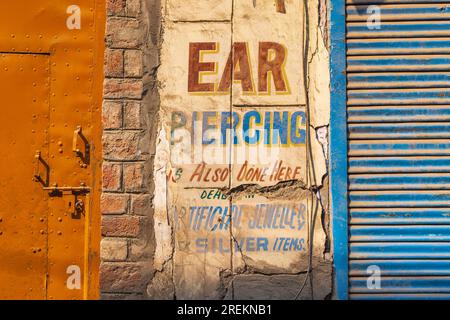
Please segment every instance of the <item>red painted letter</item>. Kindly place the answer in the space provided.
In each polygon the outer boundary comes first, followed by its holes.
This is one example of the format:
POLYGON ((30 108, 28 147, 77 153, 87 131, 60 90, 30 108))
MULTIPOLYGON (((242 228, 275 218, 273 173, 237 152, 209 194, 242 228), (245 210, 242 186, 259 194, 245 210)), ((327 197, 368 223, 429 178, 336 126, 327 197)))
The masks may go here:
POLYGON ((188 83, 188 92, 214 92, 214 83, 200 83, 200 72, 214 72, 216 63, 214 62, 200 62, 200 51, 212 51, 216 50, 217 44, 212 42, 208 43, 190 43, 189 48, 189 60, 188 83))

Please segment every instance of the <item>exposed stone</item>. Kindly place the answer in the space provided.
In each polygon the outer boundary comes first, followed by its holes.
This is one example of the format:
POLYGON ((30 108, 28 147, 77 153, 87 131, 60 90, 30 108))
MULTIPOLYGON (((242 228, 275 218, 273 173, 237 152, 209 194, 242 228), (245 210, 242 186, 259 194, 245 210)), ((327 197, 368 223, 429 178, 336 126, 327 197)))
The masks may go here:
POLYGON ((134 19, 129 18, 115 17, 107 17, 106 40, 108 48, 137 48, 142 42, 142 32, 139 27, 139 21, 134 19))
POLYGON ((126 0, 107 0, 107 14, 110 15, 123 15, 125 11, 125 4, 126 0))
POLYGON ((140 218, 136 216, 102 216, 102 236, 119 237, 137 237, 141 231, 140 222, 140 218))
POLYGON ((102 293, 100 299, 103 300, 144 300, 145 298, 143 294, 118 294, 106 293, 102 293))
POLYGON ((106 214, 117 215, 123 214, 127 212, 129 197, 128 195, 124 194, 111 193, 111 194, 107 193, 103 193, 101 197, 101 210, 102 214, 106 214))
MULTIPOLYGON (((144 261, 150 259, 153 255, 155 247, 153 240, 153 238, 149 238, 145 239, 130 240, 130 244, 129 261, 144 261)), ((146 223, 148 224, 144 227, 144 230, 151 230, 152 225, 151 227, 150 223, 146 223)), ((150 220, 145 220, 148 221, 150 220)))
POLYGON ((123 50, 117 49, 106 49, 105 56, 105 76, 108 77, 122 77, 124 73, 124 63, 123 50))
POLYGON ((305 278, 305 274, 299 275, 276 275, 270 276, 255 274, 248 275, 237 275, 234 279, 231 286, 228 291, 225 299, 246 300, 294 300, 294 299, 301 288, 305 278))
POLYGON ((118 164, 105 162, 103 163, 103 167, 102 186, 104 191, 119 191, 121 188, 121 180, 122 168, 120 164, 118 164))
POLYGON ((133 163, 129 164, 124 164, 124 185, 125 191, 130 192, 141 192, 146 190, 145 176, 144 167, 144 163, 133 163))
POLYGON ((157 68, 160 28, 160 1, 124 0, 111 0, 108 4, 108 13, 106 37, 106 45, 108 52, 106 56, 104 91, 105 106, 103 112, 104 130, 102 142, 105 167, 103 173, 104 184, 109 192, 102 195, 102 234, 103 238, 101 254, 102 263, 100 276, 102 299, 143 299, 147 297, 146 289, 153 274, 151 260, 155 250, 153 228, 151 196, 140 193, 144 190, 152 191, 153 187, 149 180, 151 161, 147 161, 150 157, 150 145, 156 139, 149 134, 158 121, 153 118, 159 105, 156 75, 153 70, 157 68), (123 194, 125 183, 127 189, 137 195, 123 194), (121 170, 126 166, 125 177, 121 170), (145 78, 144 73, 143 60, 145 60, 145 78), (135 163, 142 160, 146 162, 135 163))
POLYGON ((126 8, 126 12, 127 16, 132 17, 137 17, 141 12, 141 5, 140 1, 142 0, 127 0, 126 8))
POLYGON ((141 77, 142 75, 143 69, 142 60, 142 52, 139 50, 126 50, 124 54, 124 63, 125 69, 124 69, 126 78, 127 77, 141 77))
POLYGON ((135 160, 140 158, 140 152, 138 147, 139 141, 139 135, 134 132, 115 132, 113 133, 105 133, 103 136, 103 146, 104 158, 110 160, 135 160))
POLYGON ((333 285, 332 283, 333 279, 332 268, 332 264, 330 261, 326 261, 319 259, 314 259, 313 264, 313 270, 312 274, 313 284, 313 295, 312 300, 324 300, 328 298, 332 292, 333 285))
POLYGON ((121 239, 116 239, 104 238, 101 242, 101 249, 100 253, 102 261, 122 261, 126 260, 128 253, 127 240, 121 239))
POLYGON ((104 130, 105 129, 119 129, 122 125, 122 106, 121 102, 111 101, 105 101, 103 104, 102 121, 104 130))
POLYGON ((140 264, 134 263, 115 263, 103 262, 100 267, 101 290, 104 292, 135 293, 140 293, 144 291, 148 271, 140 264))
POLYGON ((104 86, 104 91, 103 93, 105 98, 116 99, 120 98, 139 99, 141 98, 143 90, 143 85, 142 80, 136 79, 118 79, 112 78, 110 79, 105 79, 104 86))
POLYGON ((142 194, 140 195, 133 195, 131 199, 131 213, 137 215, 147 216, 151 216, 153 212, 152 203, 152 197, 148 194, 142 194))
POLYGON ((170 300, 174 299, 175 295, 175 289, 174 285, 172 281, 172 276, 170 270, 163 272, 157 272, 153 278, 151 283, 147 286, 147 294, 151 299, 158 300, 170 300))
POLYGON ((140 129, 141 127, 141 102, 135 101, 129 101, 125 103, 124 110, 124 127, 127 129, 140 129))

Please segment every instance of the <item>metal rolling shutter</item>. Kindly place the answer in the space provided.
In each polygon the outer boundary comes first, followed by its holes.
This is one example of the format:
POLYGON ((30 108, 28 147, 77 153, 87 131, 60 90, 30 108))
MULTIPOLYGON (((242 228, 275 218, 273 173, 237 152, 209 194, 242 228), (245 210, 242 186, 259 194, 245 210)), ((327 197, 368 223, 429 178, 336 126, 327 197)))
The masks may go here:
POLYGON ((349 299, 450 299, 450 1, 420 0, 347 0, 347 92, 349 200, 349 299), (368 16, 367 10, 370 5, 378 5, 381 11, 381 25, 379 29, 369 29, 366 24, 368 16), (369 289, 367 284, 368 276, 367 270, 373 264, 381 269, 381 289, 369 289))

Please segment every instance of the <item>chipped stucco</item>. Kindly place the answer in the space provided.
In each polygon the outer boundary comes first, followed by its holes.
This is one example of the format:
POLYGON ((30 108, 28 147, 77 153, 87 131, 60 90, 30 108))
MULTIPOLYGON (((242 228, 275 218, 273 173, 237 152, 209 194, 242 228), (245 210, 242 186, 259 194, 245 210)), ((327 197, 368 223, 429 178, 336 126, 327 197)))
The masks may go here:
MULTIPOLYGON (((286 0, 286 15, 275 11, 275 4, 270 1, 257 1, 254 9, 252 1, 219 1, 197 0, 192 4, 177 0, 166 0, 161 5, 163 26, 158 74, 160 103, 157 119, 157 133, 153 175, 154 191, 153 227, 155 250, 151 262, 155 271, 153 278, 147 285, 148 298, 165 299, 329 299, 332 289, 332 276, 330 254, 327 167, 329 111, 330 99, 328 69, 329 57, 327 47, 324 1, 308 1, 306 11, 302 0, 286 0), (288 167, 301 166, 302 172, 293 179, 258 182, 236 179, 238 168, 231 160, 212 165, 209 169, 230 168, 229 178, 219 181, 190 179, 202 161, 181 165, 174 163, 173 157, 180 158, 190 149, 188 133, 190 128, 186 125, 187 131, 173 130, 174 112, 185 113, 188 123, 193 123, 192 112, 244 112, 245 108, 258 111, 277 110, 293 112, 303 110, 307 117, 305 132, 309 138, 303 147, 284 148, 278 155, 288 167), (289 95, 244 95, 240 86, 234 86, 229 94, 213 95, 194 95, 187 92, 188 67, 189 63, 188 44, 192 42, 219 42, 220 51, 213 57, 218 65, 218 72, 204 76, 203 82, 218 81, 234 42, 247 42, 251 60, 258 50, 258 42, 266 39, 290 44, 286 71, 290 80, 291 90, 289 95), (281 231, 252 229, 235 225, 248 226, 248 218, 259 206, 275 204, 293 208, 302 204, 306 208, 303 228, 281 231), (230 208, 231 218, 227 226, 220 220, 196 230, 189 219, 189 209, 202 206, 212 208, 230 208), (290 238, 303 238, 305 251, 284 252, 253 250, 258 243, 242 242, 242 239, 268 238, 271 243, 281 235, 290 238), (216 250, 200 251, 204 244, 197 239, 209 239, 214 234, 216 250), (233 214, 234 206, 241 210, 241 221, 233 214), (218 223, 223 227, 208 228, 218 223), (174 148, 174 139, 179 148, 174 148)), ((204 154, 221 153, 228 145, 218 149, 206 148, 204 154)), ((252 60, 252 74, 258 74, 257 63, 252 60)), ((251 149, 245 159, 252 159, 254 153, 251 149)))

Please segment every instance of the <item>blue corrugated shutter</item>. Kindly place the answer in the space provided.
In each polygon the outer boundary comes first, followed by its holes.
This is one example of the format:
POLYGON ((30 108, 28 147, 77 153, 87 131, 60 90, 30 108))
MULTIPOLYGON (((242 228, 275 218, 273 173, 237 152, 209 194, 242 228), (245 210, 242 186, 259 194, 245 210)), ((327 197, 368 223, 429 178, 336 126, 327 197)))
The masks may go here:
POLYGON ((349 237, 349 298, 354 299, 450 299, 450 2, 430 0, 347 0, 347 97, 348 149, 349 237), (367 20, 378 9, 381 15, 380 28, 368 28, 367 20), (381 282, 379 287, 372 275, 374 268, 381 271, 381 282))

